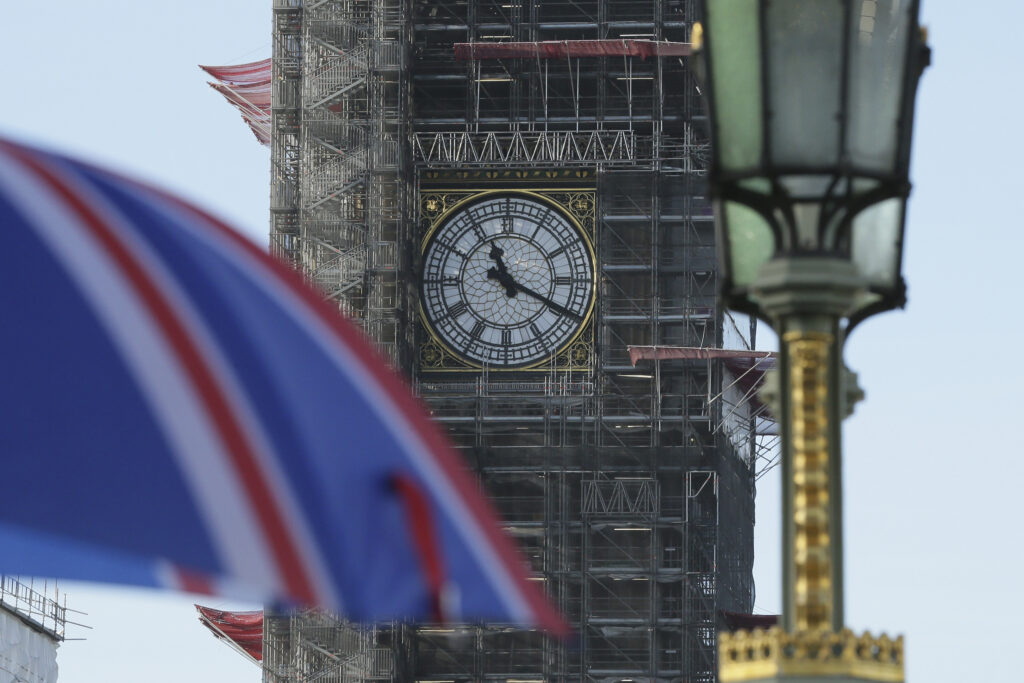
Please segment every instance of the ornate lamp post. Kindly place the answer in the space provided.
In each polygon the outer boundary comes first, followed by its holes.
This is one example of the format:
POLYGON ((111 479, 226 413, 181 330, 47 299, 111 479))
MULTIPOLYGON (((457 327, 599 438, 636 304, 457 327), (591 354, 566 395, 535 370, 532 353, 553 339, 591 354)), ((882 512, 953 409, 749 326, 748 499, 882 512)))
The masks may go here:
POLYGON ((918 23, 919 0, 702 0, 704 26, 695 26, 692 40, 708 99, 714 154, 710 175, 721 254, 722 293, 727 305, 766 320, 779 334, 781 346, 775 401, 783 436, 784 518, 783 625, 770 631, 721 635, 719 657, 722 682, 786 678, 903 681, 902 640, 855 636, 843 627, 840 423, 859 391, 841 362, 843 341, 853 326, 870 315, 904 305, 906 289, 900 272, 915 93, 918 79, 930 56, 918 23))

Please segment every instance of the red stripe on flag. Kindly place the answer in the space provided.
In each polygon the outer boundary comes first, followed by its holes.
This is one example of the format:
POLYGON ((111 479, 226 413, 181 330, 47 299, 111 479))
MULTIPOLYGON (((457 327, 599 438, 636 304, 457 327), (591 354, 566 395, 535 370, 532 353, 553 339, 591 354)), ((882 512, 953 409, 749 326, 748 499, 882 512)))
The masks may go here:
POLYGON ((133 285, 172 347, 212 419, 262 528, 290 596, 296 600, 311 604, 317 601, 311 581, 300 560, 300 556, 282 518, 273 495, 242 428, 212 371, 168 300, 116 234, 88 204, 62 183, 61 179, 27 150, 1 140, 0 146, 32 170, 72 209, 121 269, 123 274, 133 285))
POLYGON ((445 575, 442 558, 442 550, 434 528, 429 501, 417 482, 405 474, 395 474, 392 479, 393 486, 404 503, 407 521, 414 543, 421 560, 424 575, 430 593, 432 614, 433 619, 441 624, 447 622, 443 601, 443 596, 445 585, 445 575))
POLYGON ((171 569, 178 589, 195 594, 212 595, 216 593, 213 581, 208 576, 174 564, 171 569))

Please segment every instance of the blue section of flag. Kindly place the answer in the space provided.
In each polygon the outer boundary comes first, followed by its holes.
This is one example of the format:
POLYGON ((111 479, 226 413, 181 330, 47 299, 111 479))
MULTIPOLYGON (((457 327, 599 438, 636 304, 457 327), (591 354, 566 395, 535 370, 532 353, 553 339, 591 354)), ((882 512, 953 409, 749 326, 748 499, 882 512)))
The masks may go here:
POLYGON ((218 567, 201 522, 154 422, 120 357, 69 279, 31 231, 14 228, 25 221, 0 195, 0 218, 8 248, 0 251, 0 271, 6 286, 0 287, 0 309, 6 322, 0 335, 0 357, 5 359, 0 391, 0 436, 5 494, 0 496, 0 514, 4 520, 58 531, 68 536, 116 546, 128 535, 136 551, 148 554, 188 552, 196 569, 212 571, 218 567), (159 506, 149 486, 159 483, 159 506))
POLYGON ((11 565, 15 567, 18 574, 26 576, 52 576, 58 573, 81 581, 110 582, 115 581, 122 584, 155 588, 162 587, 159 568, 150 559, 113 550, 109 548, 82 543, 66 536, 53 536, 25 526, 0 523, 0 546, 11 565))

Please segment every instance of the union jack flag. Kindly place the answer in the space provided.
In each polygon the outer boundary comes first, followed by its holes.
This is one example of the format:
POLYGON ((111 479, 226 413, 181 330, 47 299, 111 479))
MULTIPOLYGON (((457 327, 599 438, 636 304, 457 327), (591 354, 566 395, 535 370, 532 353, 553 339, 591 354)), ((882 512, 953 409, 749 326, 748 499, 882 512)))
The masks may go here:
POLYGON ((497 527, 493 513, 433 423, 351 323, 341 318, 287 268, 213 217, 161 191, 79 161, 0 139, 0 223, 3 229, 0 299, 0 446, 3 491, 0 501, 0 571, 183 588, 193 591, 331 607, 356 620, 407 618, 458 620, 486 619, 562 631, 562 622, 533 583, 526 580, 526 566, 497 527))

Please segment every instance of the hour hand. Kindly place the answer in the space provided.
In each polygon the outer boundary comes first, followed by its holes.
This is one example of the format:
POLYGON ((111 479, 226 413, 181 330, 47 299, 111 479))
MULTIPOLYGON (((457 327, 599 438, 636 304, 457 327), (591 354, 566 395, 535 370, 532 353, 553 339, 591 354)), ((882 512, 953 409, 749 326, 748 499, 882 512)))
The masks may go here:
POLYGON ((497 279, 501 285, 505 288, 506 294, 509 298, 516 296, 518 289, 517 284, 512 276, 508 273, 502 258, 505 251, 496 245, 498 244, 492 244, 489 254, 489 257, 495 261, 497 267, 492 267, 488 269, 487 276, 490 279, 497 279))
POLYGON ((505 264, 503 262, 502 257, 505 251, 496 245, 498 244, 492 244, 489 254, 489 257, 495 261, 498 272, 503 273, 507 272, 505 264))
POLYGON ((487 274, 488 279, 496 279, 504 287, 507 297, 515 297, 518 291, 518 286, 514 279, 504 269, 503 265, 499 260, 499 268, 492 267, 488 269, 487 274))

